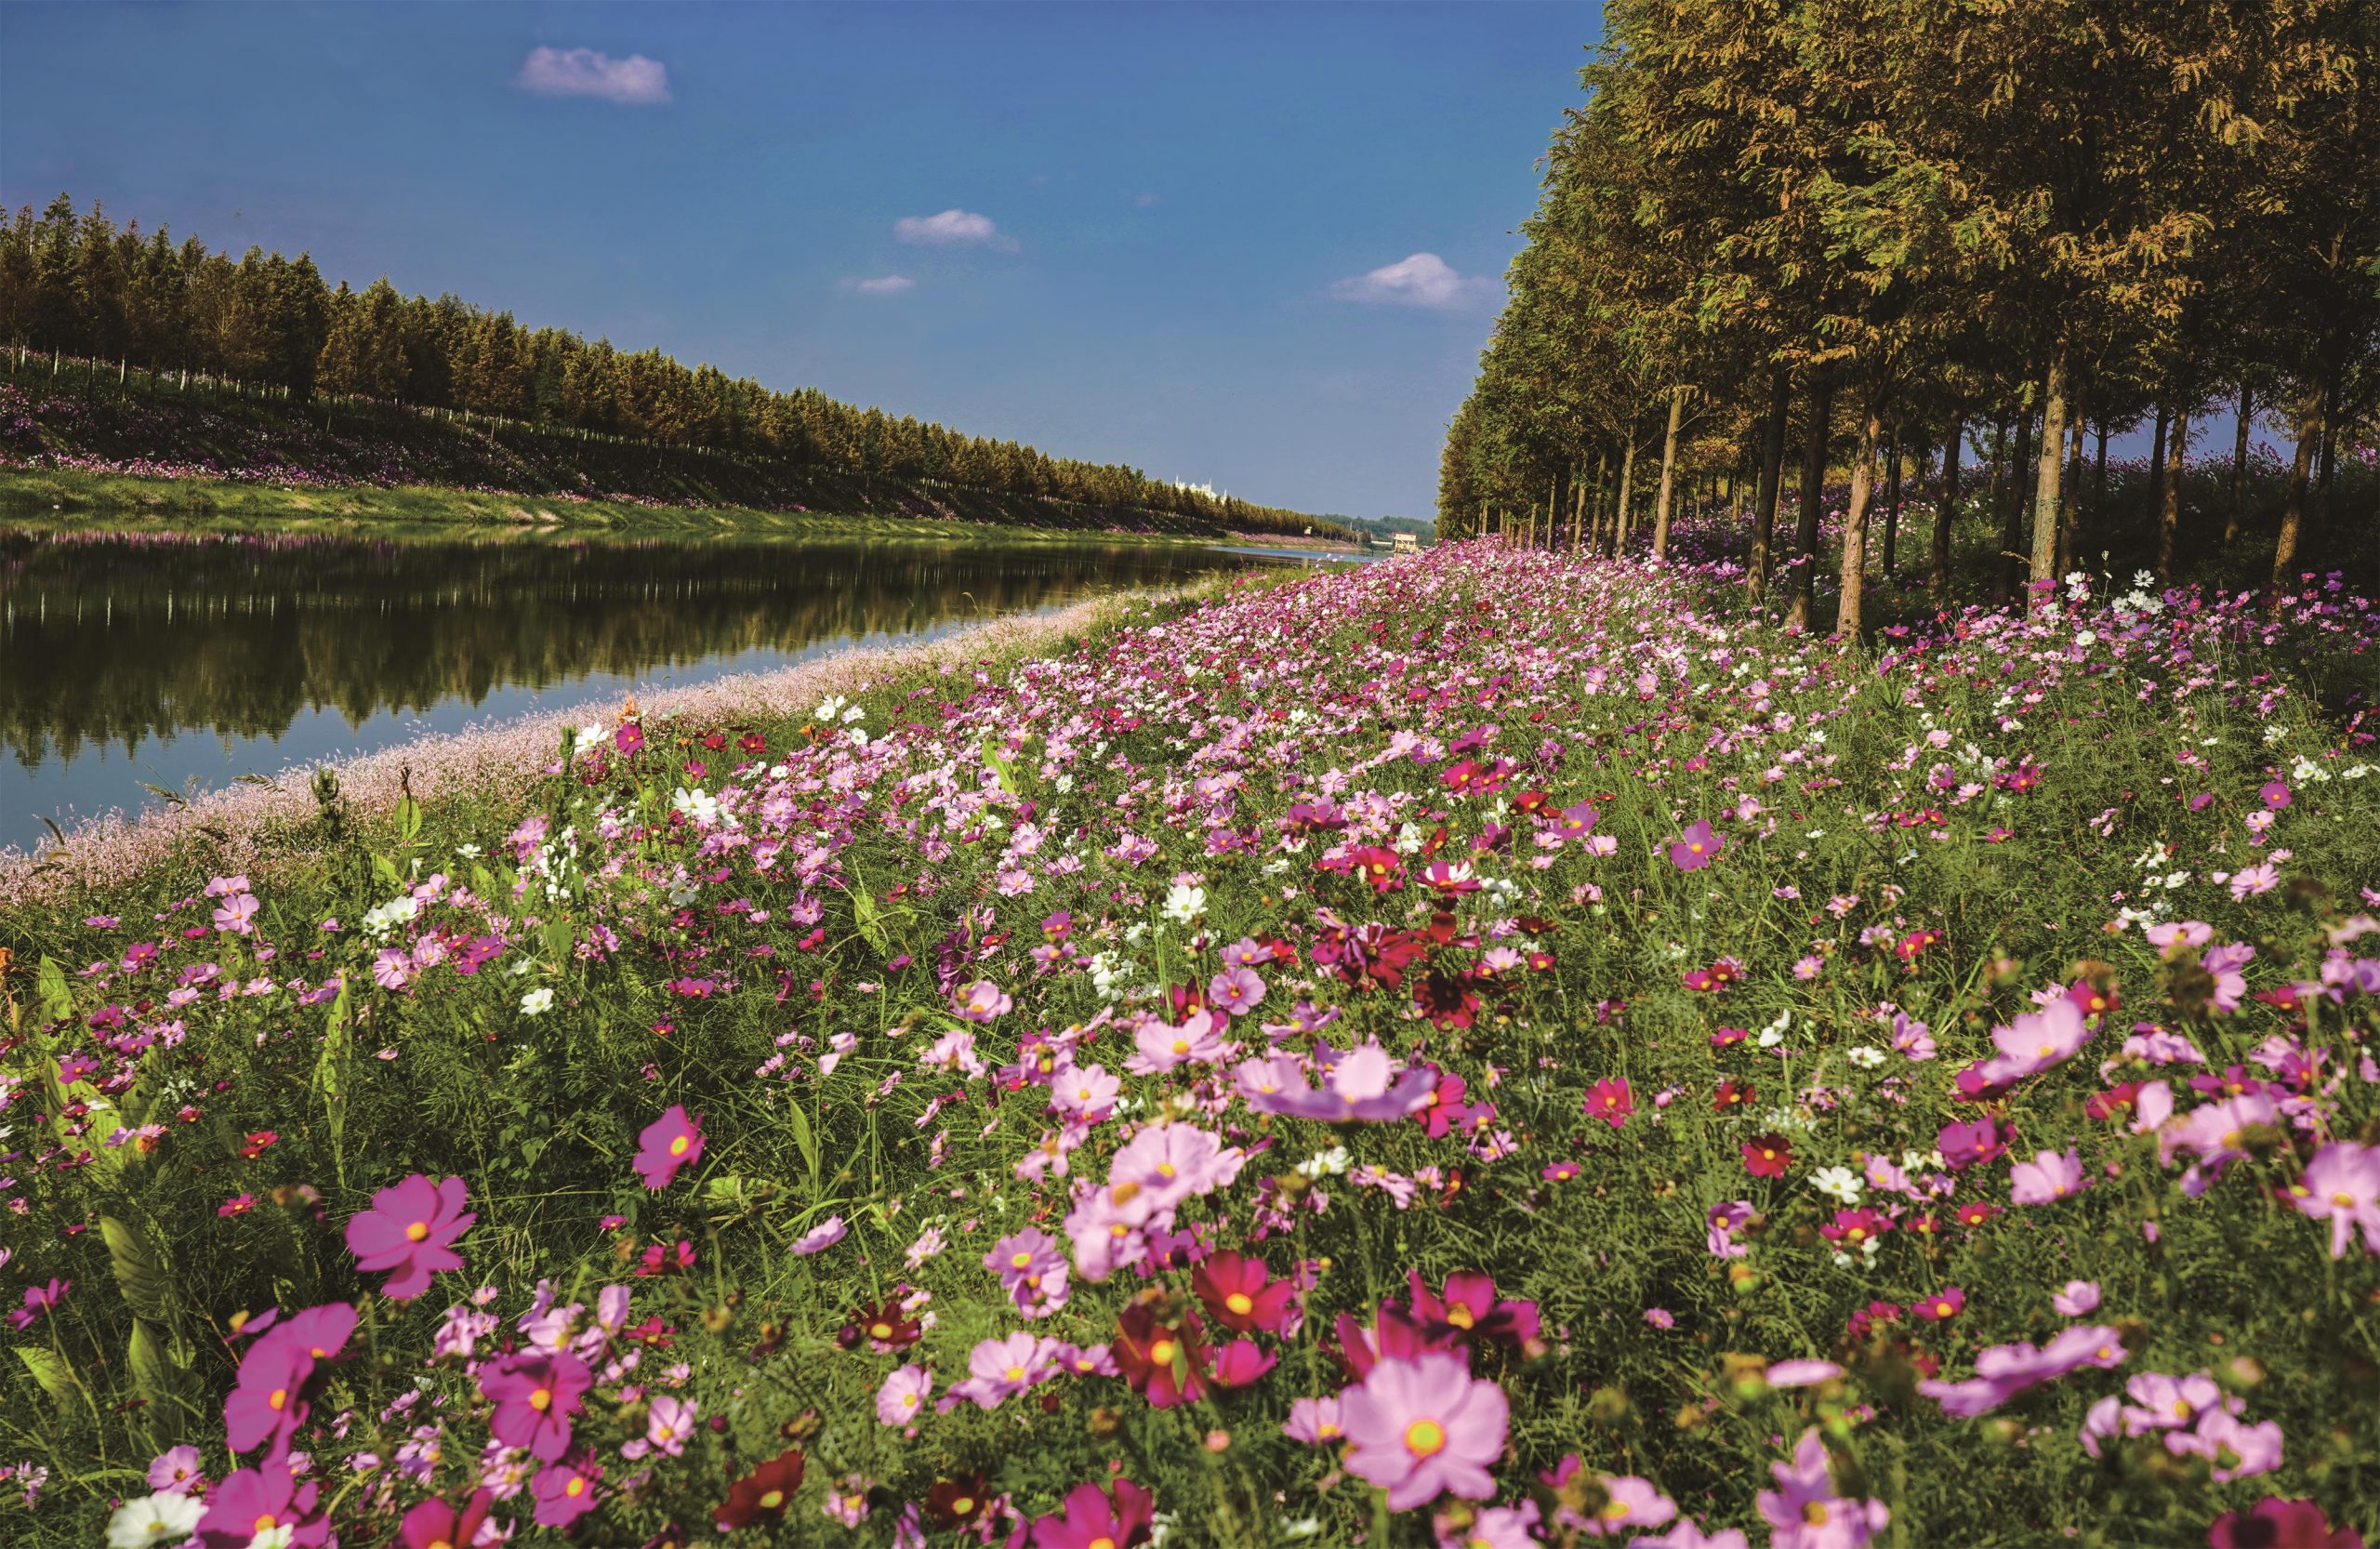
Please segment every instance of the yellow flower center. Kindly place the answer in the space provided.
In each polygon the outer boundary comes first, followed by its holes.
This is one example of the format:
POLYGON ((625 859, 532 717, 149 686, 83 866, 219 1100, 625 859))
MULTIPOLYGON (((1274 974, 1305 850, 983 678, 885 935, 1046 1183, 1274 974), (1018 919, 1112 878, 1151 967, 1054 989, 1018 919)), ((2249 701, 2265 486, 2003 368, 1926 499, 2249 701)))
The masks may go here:
POLYGON ((1812 1501, 1805 1504, 1802 1514, 1805 1524, 1815 1527, 1825 1525, 1829 1520, 1829 1514, 1825 1505, 1822 1502, 1812 1501))
POLYGON ((759 1499, 758 1503, 761 1509, 774 1511, 783 1505, 785 1499, 783 1490, 773 1489, 763 1493, 759 1499))
POLYGON ((1025 1369, 1021 1366, 1012 1365, 1005 1370, 1005 1376, 1008 1381, 1013 1383, 1022 1383, 1026 1375, 1025 1369))
POLYGON ((549 1388, 540 1387, 532 1391, 528 1397, 528 1402, 533 1409, 541 1412, 548 1410, 552 1403, 552 1393, 549 1388))
POLYGON ((586 1487, 584 1477, 575 1475, 564 1485, 564 1494, 574 1499, 584 1493, 586 1487))
POLYGON ((1251 1312, 1254 1304, 1253 1300, 1244 1292, 1235 1291, 1225 1295, 1224 1304, 1229 1311, 1237 1316, 1246 1316, 1251 1312))
POLYGON ((1018 1251, 1012 1255, 1012 1266, 1020 1269, 1027 1267, 1032 1263, 1032 1255, 1025 1251, 1018 1251))
POLYGON ((2352 1207, 2356 1202, 2353 1196, 2346 1191, 2342 1190, 2332 1194, 2331 1202, 2334 1206, 2344 1209, 2352 1207))
POLYGON ((1137 1182, 1127 1180, 1113 1186, 1111 1190, 1111 1203, 1118 1208, 1127 1204, 1141 1192, 1141 1186, 1137 1182))
POLYGON ((1952 1304, 1943 1301, 1937 1304, 1937 1314, 1938 1317, 1947 1317, 1953 1315, 1956 1310, 1952 1304))
POLYGON ((1474 1327, 1474 1316, 1469 1307, 1459 1303, 1448 1307, 1446 1316, 1446 1321, 1455 1328, 1469 1330, 1474 1327))
POLYGON ((1117 1549, 1116 1541, 1111 1537, 1103 1535, 1093 1540, 1087 1545, 1087 1549, 1117 1549))
POLYGON ((1170 1366, 1173 1363, 1179 1348, 1172 1340, 1160 1338, 1149 1347, 1149 1357, 1155 1365, 1170 1366))
POLYGON ((691 1146, 690 1137, 681 1133, 671 1138, 668 1146, 668 1152, 673 1157, 683 1156, 691 1146))
POLYGON ((872 1337, 878 1340, 890 1340, 893 1331, 890 1324, 881 1320, 872 1325, 869 1331, 872 1337))
POLYGON ((950 1504, 949 1511, 955 1516, 966 1516, 972 1513, 975 1504, 972 1497, 962 1495, 955 1499, 950 1504))
POLYGON ((268 1398, 268 1407, 277 1412, 282 1411, 285 1406, 287 1396, 287 1389, 276 1389, 271 1391, 268 1398))
POLYGON ((1436 1422, 1425 1419, 1413 1422, 1405 1430, 1403 1439, 1408 1450, 1418 1458, 1427 1458, 1442 1450, 1447 1443, 1443 1427, 1436 1422))
POLYGON ((1191 1046, 1188 1040, 1178 1039, 1171 1045, 1171 1053, 1177 1056, 1186 1055, 1190 1051, 1191 1046))
POLYGON ((416 1221, 408 1225, 405 1229, 405 1235, 408 1240, 418 1243, 426 1239, 430 1233, 429 1223, 416 1221))
POLYGON ((265 1514, 258 1516, 252 1525, 253 1532, 261 1533, 271 1530, 277 1526, 277 1520, 271 1514, 265 1514))
POLYGON ((1622 1521, 1630 1516, 1632 1508, 1626 1502, 1615 1498, 1607 1500, 1598 1514, 1605 1520, 1614 1522, 1622 1521))

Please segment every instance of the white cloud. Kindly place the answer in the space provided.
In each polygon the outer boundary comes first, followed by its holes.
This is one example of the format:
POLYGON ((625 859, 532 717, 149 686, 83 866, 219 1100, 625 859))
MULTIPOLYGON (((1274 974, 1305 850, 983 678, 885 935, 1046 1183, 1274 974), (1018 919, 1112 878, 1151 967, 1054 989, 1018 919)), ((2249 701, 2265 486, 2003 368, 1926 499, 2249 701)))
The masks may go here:
POLYGON ((952 208, 929 217, 902 217, 894 222, 894 234, 900 242, 924 245, 986 245, 1013 252, 1017 244, 999 231, 990 217, 952 208))
POLYGON ((530 51, 516 80, 521 87, 544 96, 589 96, 623 104, 657 104, 671 101, 665 65, 638 54, 616 60, 587 47, 565 50, 541 46, 530 51))
POLYGON ((916 282, 909 277, 898 274, 889 274, 883 276, 851 279, 842 282, 842 288, 858 294, 869 296, 894 296, 915 289, 916 282))
POLYGON ((1331 295, 1339 299, 1368 304, 1407 306, 1437 310, 1457 310, 1484 300, 1492 296, 1496 283, 1483 276, 1462 276, 1435 254, 1423 252, 1357 276, 1337 281, 1329 287, 1331 295))

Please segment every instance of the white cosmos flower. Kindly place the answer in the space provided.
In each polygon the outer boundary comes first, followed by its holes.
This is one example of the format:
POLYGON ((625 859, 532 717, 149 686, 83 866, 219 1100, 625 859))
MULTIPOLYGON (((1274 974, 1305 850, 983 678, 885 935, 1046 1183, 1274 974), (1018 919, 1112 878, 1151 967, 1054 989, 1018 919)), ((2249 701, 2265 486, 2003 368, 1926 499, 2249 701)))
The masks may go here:
POLYGON ((136 1549, 162 1543, 180 1543, 192 1536, 206 1508, 202 1501, 191 1496, 167 1490, 127 1501, 109 1518, 106 1542, 109 1549, 136 1549))
POLYGON ((1864 1179, 1846 1167, 1835 1166, 1818 1170, 1811 1175, 1810 1183, 1812 1187, 1847 1206, 1855 1203, 1865 1187, 1864 1179))
POLYGON ((519 1007, 522 1014, 532 1016, 543 1014, 552 1007, 555 998, 554 993, 550 987, 540 986, 527 991, 522 997, 519 1007))

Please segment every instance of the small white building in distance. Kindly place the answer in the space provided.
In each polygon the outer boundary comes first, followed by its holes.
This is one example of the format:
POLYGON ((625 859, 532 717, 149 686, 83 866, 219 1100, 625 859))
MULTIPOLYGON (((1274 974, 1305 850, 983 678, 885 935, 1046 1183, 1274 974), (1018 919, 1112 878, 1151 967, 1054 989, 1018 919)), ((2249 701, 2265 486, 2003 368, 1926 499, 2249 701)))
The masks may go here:
POLYGON ((1399 532, 1393 535, 1393 550, 1398 554, 1418 553, 1420 546, 1418 536, 1409 532, 1399 532))

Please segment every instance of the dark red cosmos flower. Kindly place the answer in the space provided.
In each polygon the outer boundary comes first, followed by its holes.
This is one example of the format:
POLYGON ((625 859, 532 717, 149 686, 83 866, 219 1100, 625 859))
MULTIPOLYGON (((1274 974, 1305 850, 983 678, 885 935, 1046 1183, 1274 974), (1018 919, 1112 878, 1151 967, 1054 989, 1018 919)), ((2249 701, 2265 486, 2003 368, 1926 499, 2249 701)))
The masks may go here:
POLYGON ((278 1132, 269 1130, 245 1133, 240 1151, 241 1156, 246 1159, 258 1159, 263 1151, 277 1142, 278 1132))
POLYGON ((1751 1083, 1726 1079, 1719 1083, 1713 1096, 1713 1112, 1725 1113, 1752 1104, 1755 1094, 1755 1089, 1751 1083))
POLYGON ((920 1335, 920 1327, 892 1304, 876 1303, 864 1305, 853 1314, 838 1337, 838 1343, 849 1348, 864 1341, 879 1353, 892 1353, 914 1344, 920 1335))
POLYGON ((1767 1132, 1743 1144, 1741 1150, 1746 1170, 1754 1177, 1780 1178, 1784 1176, 1792 1164, 1792 1153, 1790 1145, 1783 1137, 1767 1132))
POLYGON ((1207 1354, 1202 1340, 1203 1328, 1197 1313, 1183 1311, 1177 1323, 1161 1319, 1153 1296, 1145 1292, 1124 1309, 1109 1353, 1128 1383, 1156 1409, 1169 1409, 1205 1396, 1207 1354))
POLYGON ((1238 1332, 1283 1333, 1291 1315, 1297 1288, 1293 1280, 1270 1280, 1268 1267, 1261 1258, 1231 1251, 1218 1252, 1199 1265, 1193 1278, 1193 1290, 1216 1321, 1238 1332))
POLYGON ((773 1521, 782 1516, 803 1478, 806 1465, 803 1452, 790 1448, 732 1484, 726 1500, 714 1514, 715 1523, 722 1532, 764 1520, 773 1521))
POLYGON ((1354 876, 1368 883, 1380 894, 1394 891, 1403 880, 1404 869, 1401 858, 1393 851, 1378 846, 1366 846, 1356 850, 1348 858, 1348 868, 1354 876))
POLYGON ((1408 1360, 1421 1354, 1451 1348, 1456 1341, 1450 1327, 1435 1333, 1422 1328, 1404 1308, 1395 1302, 1383 1302, 1378 1309, 1373 1325, 1368 1330, 1349 1314, 1340 1313, 1334 1324, 1338 1358, 1355 1381, 1366 1378, 1382 1358, 1408 1360))
POLYGON ((962 1529, 985 1519, 990 1512, 993 1498, 985 1475, 980 1472, 956 1479, 938 1481, 928 1491, 923 1504, 926 1515, 936 1528, 946 1530, 962 1529))
POLYGON ((1412 999, 1416 1009, 1442 1029, 1468 1028, 1474 1024, 1480 1003, 1470 974, 1432 972, 1416 979, 1412 999))
POLYGON ((2365 1549, 2360 1531, 2349 1526, 2332 1528, 2320 1505, 2309 1500, 2267 1497, 2244 1516, 2235 1510, 2222 1514, 2209 1526, 2209 1549, 2365 1549))
POLYGON ((2095 1093, 2085 1101, 2085 1113, 2093 1119, 2103 1120, 2122 1118, 2134 1111, 2143 1082, 2128 1080, 2105 1092, 2095 1093))

